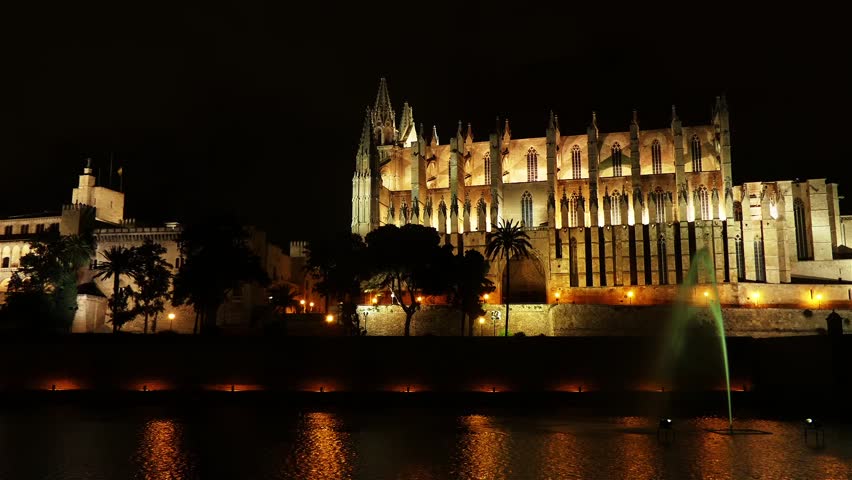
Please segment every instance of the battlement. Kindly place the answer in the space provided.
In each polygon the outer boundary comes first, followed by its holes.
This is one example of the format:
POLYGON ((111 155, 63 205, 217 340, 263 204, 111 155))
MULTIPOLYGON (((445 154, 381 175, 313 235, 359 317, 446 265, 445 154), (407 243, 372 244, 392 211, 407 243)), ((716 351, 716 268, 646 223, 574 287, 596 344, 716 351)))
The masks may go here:
POLYGON ((290 241, 290 254, 289 256, 294 258, 301 257, 306 257, 305 251, 307 246, 308 241, 299 240, 301 241, 290 241))

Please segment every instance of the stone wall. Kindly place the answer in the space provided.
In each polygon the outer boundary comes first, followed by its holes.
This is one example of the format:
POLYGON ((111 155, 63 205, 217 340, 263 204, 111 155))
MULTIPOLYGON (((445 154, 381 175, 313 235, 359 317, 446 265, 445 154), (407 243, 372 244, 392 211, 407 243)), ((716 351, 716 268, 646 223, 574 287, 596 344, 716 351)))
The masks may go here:
MULTIPOLYGON (((663 334, 673 327, 673 312, 671 306, 565 304, 553 305, 511 305, 510 310, 509 336, 521 331, 528 336, 608 336, 615 335, 638 336, 663 334)), ((821 334, 826 328, 826 318, 831 310, 825 309, 811 310, 791 308, 748 308, 734 307, 721 310, 727 336, 746 336, 758 338, 821 334)), ((425 306, 413 317, 411 335, 456 336, 460 334, 460 312, 445 306, 425 306)), ((362 324, 366 313, 368 336, 398 336, 403 334, 405 314, 399 306, 359 307, 362 324)), ((505 305, 487 305, 483 323, 474 322, 473 336, 500 336, 504 334, 505 305)), ((696 314, 684 328, 714 328, 710 312, 696 303, 696 314)), ((852 310, 845 309, 837 311, 843 318, 852 318, 852 310)), ((844 324, 844 331, 852 331, 851 325, 844 324)))

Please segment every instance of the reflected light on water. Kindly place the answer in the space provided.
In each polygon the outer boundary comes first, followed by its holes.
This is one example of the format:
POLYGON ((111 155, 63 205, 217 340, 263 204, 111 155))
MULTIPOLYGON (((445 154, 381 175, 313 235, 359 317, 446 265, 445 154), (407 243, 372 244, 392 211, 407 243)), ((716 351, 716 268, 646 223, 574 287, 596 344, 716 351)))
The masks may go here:
POLYGON ((460 416, 459 421, 462 431, 457 452, 459 464, 458 468, 459 478, 486 479, 499 479, 508 478, 509 450, 509 435, 493 422, 492 417, 481 415, 460 416))
POLYGON ((303 419, 304 424, 301 430, 301 437, 296 447, 294 462, 298 477, 305 480, 338 479, 352 478, 354 457, 350 435, 342 429, 341 422, 335 414, 324 412, 306 413, 303 419))
POLYGON ((146 423, 136 456, 139 460, 141 473, 145 480, 169 480, 186 478, 191 466, 186 455, 181 449, 182 432, 181 426, 172 420, 151 420, 146 423))

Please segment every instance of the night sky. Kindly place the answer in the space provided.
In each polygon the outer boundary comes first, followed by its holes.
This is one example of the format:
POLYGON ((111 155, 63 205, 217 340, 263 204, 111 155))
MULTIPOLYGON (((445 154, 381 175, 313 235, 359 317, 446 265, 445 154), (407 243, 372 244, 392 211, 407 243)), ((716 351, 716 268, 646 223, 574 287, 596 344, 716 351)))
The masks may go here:
MULTIPOLYGON (((847 188, 848 117, 852 116, 848 45, 841 16, 822 9, 744 11, 747 1, 734 8, 704 1, 699 9, 652 7, 636 2, 632 10, 614 5, 585 9, 569 1, 560 8, 528 8, 488 2, 461 7, 430 2, 354 2, 336 6, 328 2, 274 3, 266 5, 242 0, 229 6, 207 2, 157 4, 129 2, 30 4, 4 8, 0 33, 0 216, 55 209, 68 200, 86 157, 92 157, 105 185, 111 156, 125 171, 126 215, 144 222, 183 220, 218 212, 233 214, 270 232, 274 240, 307 239, 350 228, 352 170, 365 107, 374 101, 379 78, 385 75, 398 116, 404 99, 413 106, 416 124, 436 125, 443 144, 455 130, 458 121, 472 122, 476 140, 486 140, 497 116, 508 116, 514 137, 544 136, 549 109, 558 113, 563 133, 583 133, 594 109, 602 131, 627 130, 633 107, 638 109, 641 128, 667 127, 673 102, 685 124, 708 123, 715 96, 726 92, 731 110, 734 182, 825 177, 847 188)), ((848 213, 852 201, 844 200, 840 208, 848 213)))

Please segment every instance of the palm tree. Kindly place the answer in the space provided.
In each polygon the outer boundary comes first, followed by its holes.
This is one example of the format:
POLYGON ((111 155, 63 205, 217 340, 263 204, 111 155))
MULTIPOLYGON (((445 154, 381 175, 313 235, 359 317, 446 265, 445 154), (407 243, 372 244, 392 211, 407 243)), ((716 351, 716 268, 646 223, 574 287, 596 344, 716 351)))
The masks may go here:
POLYGON ((163 257, 166 252, 165 248, 159 244, 155 243, 150 239, 146 239, 142 246, 132 248, 135 266, 132 276, 139 290, 136 295, 136 311, 142 314, 144 321, 143 333, 147 334, 149 321, 151 319, 152 332, 156 332, 158 315, 165 309, 165 301, 170 298, 171 274, 172 265, 167 262, 163 257))
POLYGON ((267 291, 270 299, 270 303, 278 314, 282 315, 286 313, 288 308, 294 310, 299 306, 298 293, 292 286, 283 283, 279 283, 270 287, 267 291))
POLYGON ((497 226, 497 228, 487 234, 486 239, 486 254, 490 260, 501 259, 505 258, 506 262, 506 267, 505 288, 503 289, 504 303, 506 304, 505 325, 505 336, 508 336, 509 316, 509 306, 510 260, 513 258, 528 258, 532 247, 529 241, 529 237, 523 230, 520 223, 514 223, 513 220, 509 220, 497 226))
POLYGON ((95 274, 95 278, 100 278, 106 281, 113 277, 113 295, 110 301, 113 317, 113 333, 116 333, 121 327, 119 319, 124 319, 126 322, 126 316, 122 315, 122 310, 127 306, 126 298, 122 298, 122 294, 120 286, 120 277, 123 275, 129 276, 135 274, 135 257, 133 249, 120 246, 114 246, 102 253, 106 261, 99 264, 97 268, 99 271, 95 274))

